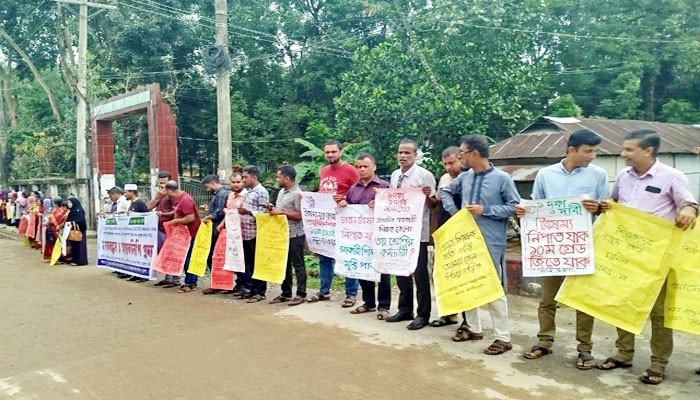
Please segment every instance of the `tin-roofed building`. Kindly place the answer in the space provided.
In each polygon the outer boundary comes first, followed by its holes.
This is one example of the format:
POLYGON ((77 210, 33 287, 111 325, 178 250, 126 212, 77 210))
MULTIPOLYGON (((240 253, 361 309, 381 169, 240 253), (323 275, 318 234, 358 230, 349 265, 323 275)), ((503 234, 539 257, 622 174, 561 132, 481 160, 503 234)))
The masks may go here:
POLYGON ((530 198, 533 181, 539 169, 554 163, 564 157, 568 138, 571 133, 582 128, 589 129, 602 137, 599 155, 593 163, 606 170, 612 183, 622 168, 626 167, 625 161, 619 156, 625 135, 633 130, 648 129, 658 132, 662 140, 659 160, 684 172, 689 179, 692 192, 700 198, 700 157, 694 153, 694 149, 700 147, 700 125, 690 125, 631 120, 588 119, 546 117, 540 118, 516 135, 500 142, 491 147, 491 161, 513 177, 523 198, 530 198))

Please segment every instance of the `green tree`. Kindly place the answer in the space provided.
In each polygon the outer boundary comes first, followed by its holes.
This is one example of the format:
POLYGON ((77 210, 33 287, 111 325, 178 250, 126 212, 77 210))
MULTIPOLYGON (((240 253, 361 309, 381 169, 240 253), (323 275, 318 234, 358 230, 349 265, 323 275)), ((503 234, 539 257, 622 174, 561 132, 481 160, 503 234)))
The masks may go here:
POLYGON ((557 98, 550 103, 549 107, 548 115, 555 117, 573 117, 577 118, 581 117, 581 109, 576 103, 572 95, 571 94, 567 94, 557 98))

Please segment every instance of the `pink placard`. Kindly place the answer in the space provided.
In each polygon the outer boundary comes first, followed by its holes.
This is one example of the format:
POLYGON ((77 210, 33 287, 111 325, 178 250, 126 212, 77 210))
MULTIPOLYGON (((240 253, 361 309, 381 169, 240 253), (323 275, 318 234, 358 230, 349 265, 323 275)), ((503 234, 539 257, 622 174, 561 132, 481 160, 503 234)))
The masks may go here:
POLYGON ((154 263, 153 269, 164 274, 177 276, 181 275, 189 247, 191 239, 189 232, 185 226, 181 225, 173 225, 167 222, 163 225, 166 232, 166 240, 161 250, 158 254, 154 263))
POLYGON ((225 262, 227 246, 227 238, 226 229, 222 229, 219 234, 219 236, 215 245, 212 257, 211 288, 213 289, 232 290, 234 286, 234 272, 225 270, 223 269, 225 262))

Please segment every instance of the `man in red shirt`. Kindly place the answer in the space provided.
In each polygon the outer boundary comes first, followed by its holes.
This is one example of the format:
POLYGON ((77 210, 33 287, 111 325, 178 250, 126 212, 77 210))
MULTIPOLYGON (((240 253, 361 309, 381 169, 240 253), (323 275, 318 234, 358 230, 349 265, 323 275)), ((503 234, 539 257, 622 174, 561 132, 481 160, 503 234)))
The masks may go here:
MULTIPOLYGON (((333 195, 336 202, 344 200, 349 188, 359 181, 359 174, 355 167, 342 160, 342 144, 334 140, 328 140, 324 146, 324 156, 327 163, 320 171, 319 188, 319 193, 329 193, 333 195)), ((316 294, 307 300, 313 302, 326 300, 330 300, 330 289, 334 273, 333 271, 335 260, 331 258, 319 254, 320 291, 316 294)), ((359 284, 358 279, 351 279, 347 278, 345 282, 346 297, 341 306, 347 308, 355 305, 359 284)))
POLYGON ((196 288, 198 279, 197 275, 188 273, 189 263, 193 245, 200 223, 200 218, 197 211, 197 206, 193 198, 187 193, 180 189, 177 182, 171 180, 166 183, 165 188, 173 204, 174 210, 174 219, 168 223, 175 225, 185 225, 190 233, 191 239, 188 252, 185 261, 185 284, 180 286, 179 293, 187 293, 192 291, 196 288))
MULTIPOLYGON (((168 181, 172 180, 171 172, 163 171, 158 174, 158 191, 152 200, 148 204, 148 208, 152 210, 154 209, 159 219, 158 224, 158 250, 160 251, 166 238, 164 227, 163 223, 170 221, 174 218, 174 212, 171 200, 167 193, 165 186, 168 181)), ((179 286, 179 277, 177 277, 166 275, 164 279, 153 285, 161 287, 168 288, 179 286)))

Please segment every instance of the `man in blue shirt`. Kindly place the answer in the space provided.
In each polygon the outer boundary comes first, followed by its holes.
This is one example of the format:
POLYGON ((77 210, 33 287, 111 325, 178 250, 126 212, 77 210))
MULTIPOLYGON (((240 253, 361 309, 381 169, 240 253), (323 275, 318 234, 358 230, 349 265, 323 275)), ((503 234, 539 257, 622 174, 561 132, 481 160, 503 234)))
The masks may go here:
MULTIPOLYGON (((203 224, 210 220, 213 225, 212 234, 212 240, 209 254, 207 260, 207 268, 211 269, 212 263, 213 251, 219 235, 219 231, 215 228, 224 220, 225 215, 224 210, 229 192, 222 185, 217 175, 210 174, 210 175, 205 176, 202 182, 204 189, 213 194, 213 197, 207 209, 207 216, 201 219, 203 224)), ((216 293, 215 289, 202 291, 205 294, 209 294, 216 293)), ((200 206, 200 208, 205 208, 204 206, 200 206)))
MULTIPOLYGON (((461 208, 465 208, 472 214, 483 237, 503 287, 506 283, 505 258, 506 239, 508 218, 514 215, 516 206, 521 200, 514 183, 508 174, 493 166, 489 161, 489 142, 484 135, 469 135, 462 139, 459 147, 461 165, 469 170, 460 174, 452 183, 440 190, 444 209, 453 216, 461 208), (461 204, 455 204, 455 198, 461 195, 461 204)), ((493 323, 494 341, 483 353, 490 355, 498 355, 512 349, 511 337, 508 318, 507 299, 505 295, 487 305, 493 323)), ((482 340, 483 336, 477 308, 464 312, 465 320, 453 337, 453 341, 482 340)))
MULTIPOLYGON (((588 129, 581 129, 572 133, 567 142, 566 154, 564 159, 539 171, 534 183, 532 199, 536 200, 575 196, 585 196, 584 207, 591 213, 599 213, 598 202, 609 197, 608 177, 605 170, 590 163, 595 159, 601 139, 598 135, 588 129)), ((538 309, 539 326, 538 343, 522 355, 527 359, 537 359, 552 352, 551 348, 553 344, 556 326, 555 317, 557 304, 555 297, 565 277, 561 276, 541 277, 542 297, 538 309)), ((579 343, 577 347, 578 355, 576 365, 578 369, 586 370, 595 367, 595 361, 591 354, 592 346, 592 333, 594 318, 577 310, 576 338, 579 343)), ((516 214, 520 219, 526 214, 525 208, 519 205, 516 209, 516 214)))

